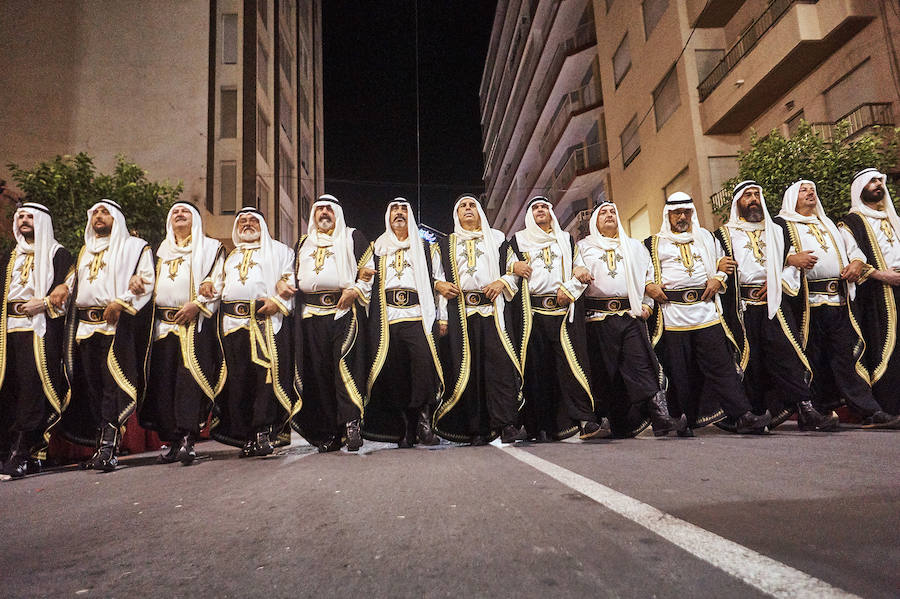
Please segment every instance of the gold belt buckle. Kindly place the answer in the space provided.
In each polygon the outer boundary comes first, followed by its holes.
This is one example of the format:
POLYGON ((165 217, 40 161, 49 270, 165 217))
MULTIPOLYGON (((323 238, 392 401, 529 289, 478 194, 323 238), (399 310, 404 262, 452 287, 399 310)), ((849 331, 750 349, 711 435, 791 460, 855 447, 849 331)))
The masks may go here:
POLYGON ((323 306, 333 306, 336 302, 336 294, 332 293, 326 293, 321 296, 321 302, 323 306))
POLYGON ((239 316, 244 317, 249 316, 250 312, 249 302, 241 302, 236 304, 235 305, 235 313, 239 316))
POLYGON ((409 301, 409 296, 407 290, 396 290, 394 293, 394 304, 398 306, 406 306, 409 301))
POLYGON ((103 315, 103 310, 99 308, 91 308, 87 310, 88 321, 93 322, 100 322, 104 319, 102 317, 103 315))
POLYGON ((834 280, 828 280, 825 287, 828 294, 837 294, 839 289, 838 281, 834 280))
POLYGON ((9 306, 10 306, 13 315, 21 316, 25 314, 24 309, 24 302, 10 302, 9 306))
POLYGON ((683 295, 685 302, 692 303, 697 301, 699 296, 698 292, 695 290, 686 290, 683 295))
POLYGON ((617 299, 610 299, 607 304, 608 308, 608 311, 614 312, 620 310, 622 305, 621 301, 617 299))
POLYGON ((465 295, 465 300, 467 305, 472 306, 478 306, 480 303, 480 294, 477 292, 470 292, 465 295))
POLYGON ((542 299, 541 306, 545 309, 554 309, 558 307, 557 297, 551 296, 547 296, 542 299))

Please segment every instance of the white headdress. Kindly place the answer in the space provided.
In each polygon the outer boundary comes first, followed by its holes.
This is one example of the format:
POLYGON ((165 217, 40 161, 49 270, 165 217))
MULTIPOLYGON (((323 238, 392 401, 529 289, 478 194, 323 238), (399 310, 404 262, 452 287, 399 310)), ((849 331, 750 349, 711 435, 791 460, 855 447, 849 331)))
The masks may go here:
MULTIPOLYGON (((16 210, 13 220, 13 231, 17 244, 17 253, 34 254, 33 263, 33 270, 35 286, 34 292, 37 299, 45 297, 50 293, 54 277, 53 259, 58 249, 63 247, 55 240, 51 215, 45 205, 31 202, 26 202, 16 210), (19 213, 27 213, 32 215, 34 236, 32 244, 28 242, 19 230, 16 224, 19 213)), ((42 312, 32 317, 32 322, 35 333, 41 338, 46 334, 46 315, 42 312)))

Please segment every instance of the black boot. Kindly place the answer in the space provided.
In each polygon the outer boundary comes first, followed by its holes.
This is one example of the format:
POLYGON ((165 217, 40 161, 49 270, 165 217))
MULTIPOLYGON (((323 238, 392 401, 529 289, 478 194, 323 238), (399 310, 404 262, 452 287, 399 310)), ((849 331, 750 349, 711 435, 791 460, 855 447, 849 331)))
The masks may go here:
POLYGON ((611 430, 609 422, 607 418, 601 418, 600 422, 585 421, 581 423, 581 432, 579 436, 581 440, 608 438, 611 434, 611 430))
POLYGON ((807 400, 799 402, 797 406, 798 412, 798 429, 802 431, 836 431, 839 425, 839 417, 833 413, 829 416, 825 416, 815 409, 811 401, 807 400))
POLYGON ((255 456, 257 451, 256 440, 255 436, 252 438, 247 440, 244 444, 241 449, 240 458, 245 458, 255 456))
POLYGON ((651 426, 655 437, 667 436, 671 431, 682 432, 687 428, 687 419, 683 413, 678 419, 671 417, 668 410, 666 394, 664 390, 659 390, 649 401, 651 426))
POLYGON ((119 436, 119 428, 115 425, 111 423, 105 423, 101 430, 100 447, 98 451, 98 458, 94 468, 107 472, 111 472, 115 470, 118 464, 117 455, 119 436))
POLYGON ((9 457, 0 470, 0 472, 13 478, 23 478, 28 471, 28 459, 30 455, 30 448, 26 440, 26 433, 19 432, 15 435, 14 440, 11 446, 9 457))
POLYGON ((771 423, 771 413, 767 410, 762 416, 755 415, 750 411, 746 412, 737 419, 735 433, 742 434, 753 433, 758 434, 764 432, 767 425, 771 423))
POLYGON ((524 427, 518 427, 513 424, 508 424, 501 429, 501 443, 514 443, 517 441, 523 441, 527 439, 527 434, 524 427))
POLYGON ((179 443, 175 440, 172 440, 168 442, 169 444, 168 451, 159 455, 157 458, 157 462, 161 464, 166 464, 173 463, 178 460, 179 443))
POLYGON ((401 412, 405 433, 398 442, 398 448, 412 448, 416 443, 416 434, 417 422, 415 414, 410 415, 409 411, 401 412))
POLYGON ((95 469, 98 465, 100 457, 100 446, 101 442, 102 428, 98 428, 96 435, 95 453, 85 461, 80 463, 79 466, 82 469, 95 469))
POLYGON ((362 447, 363 441, 361 436, 360 423, 358 418, 346 423, 346 442, 347 450, 351 452, 356 452, 362 447))
POLYGON ((255 456, 266 456, 272 454, 274 451, 274 447, 271 441, 269 428, 257 433, 256 442, 256 449, 255 456))
POLYGON ((863 420, 863 428, 872 429, 891 429, 895 430, 900 429, 900 415, 892 415, 880 410, 863 420))
POLYGON ((195 437, 193 433, 189 433, 183 436, 176 454, 177 459, 185 466, 192 464, 196 458, 196 454, 194 446, 195 437))
POLYGON ((418 414, 416 429, 416 436, 419 443, 430 446, 437 445, 440 441, 435 434, 432 427, 432 411, 431 406, 425 405, 418 414))

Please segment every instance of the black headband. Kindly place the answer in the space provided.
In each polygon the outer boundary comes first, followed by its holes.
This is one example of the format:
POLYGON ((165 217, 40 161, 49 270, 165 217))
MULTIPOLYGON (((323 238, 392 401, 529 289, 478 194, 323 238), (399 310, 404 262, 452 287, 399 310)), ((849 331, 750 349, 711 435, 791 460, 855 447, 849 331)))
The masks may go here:
POLYGON ((320 202, 329 202, 335 204, 339 206, 341 205, 339 200, 335 197, 329 194, 325 194, 321 196, 315 201, 320 202))
POLYGON ((674 205, 693 204, 693 199, 689 198, 688 199, 678 200, 666 200, 666 205, 674 205))
POLYGON ((109 199, 102 199, 97 202, 100 203, 104 203, 114 207, 120 211, 120 212, 124 212, 123 211, 120 205, 114 201, 113 201, 109 199))
POLYGON ((186 205, 192 208, 199 213, 199 209, 192 203, 188 201, 182 200, 178 200, 173 203, 172 208, 173 206, 181 204, 186 205))
POLYGON ((236 214, 238 215, 246 213, 252 213, 260 217, 265 218, 261 211, 256 208, 252 207, 244 207, 236 214))
POLYGON ((756 181, 752 180, 748 180, 740 183, 735 187, 733 191, 733 196, 743 192, 743 190, 749 187, 756 187, 763 188, 756 181))
POLYGON ((546 197, 542 196, 537 196, 528 201, 528 207, 530 207, 534 204, 538 202, 544 202, 550 204, 550 202, 546 197))
POLYGON ((19 208, 26 208, 38 210, 48 215, 49 217, 50 213, 49 210, 45 207, 39 204, 34 203, 30 202, 24 202, 19 208))
POLYGON ((863 175, 869 172, 872 172, 878 175, 882 175, 881 174, 876 168, 871 167, 862 170, 856 173, 853 178, 854 180, 863 175))

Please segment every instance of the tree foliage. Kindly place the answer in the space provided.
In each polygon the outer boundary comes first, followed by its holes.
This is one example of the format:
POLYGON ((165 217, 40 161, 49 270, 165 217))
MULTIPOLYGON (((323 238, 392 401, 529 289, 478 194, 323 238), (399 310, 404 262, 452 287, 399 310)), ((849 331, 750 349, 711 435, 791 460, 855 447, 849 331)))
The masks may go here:
POLYGON ((13 178, 29 200, 47 205, 52 215, 56 239, 76 255, 84 243, 84 234, 88 209, 100 199, 109 198, 122 206, 130 232, 156 246, 165 236, 165 226, 168 210, 181 194, 184 184, 161 183, 148 180, 147 173, 121 155, 117 156, 114 171, 109 174, 98 173, 91 157, 84 152, 73 156, 56 156, 53 160, 42 162, 31 168, 21 168, 15 164, 7 164, 13 178))
MULTIPOLYGON (((864 168, 875 167, 885 173, 897 165, 900 129, 883 129, 876 127, 870 132, 850 142, 829 141, 808 123, 802 122, 795 133, 788 139, 775 129, 763 138, 753 133, 750 142, 750 149, 739 153, 739 176, 725 183, 725 189, 731 190, 738 182, 750 179, 757 181, 762 187, 769 211, 774 216, 780 211, 784 191, 798 179, 807 179, 816 183, 818 194, 829 217, 836 221, 848 213, 850 205, 850 187, 853 175, 864 168)), ((850 127, 848 120, 834 126, 832 136, 834 140, 846 140, 850 127)), ((723 206, 713 210, 726 220, 732 203, 727 199, 723 206)), ((889 184, 893 200, 898 198, 897 190, 889 184)))

